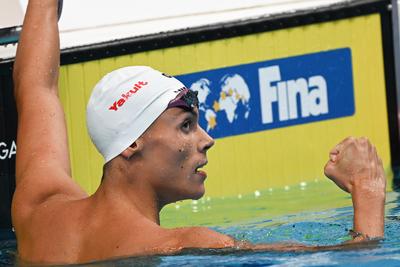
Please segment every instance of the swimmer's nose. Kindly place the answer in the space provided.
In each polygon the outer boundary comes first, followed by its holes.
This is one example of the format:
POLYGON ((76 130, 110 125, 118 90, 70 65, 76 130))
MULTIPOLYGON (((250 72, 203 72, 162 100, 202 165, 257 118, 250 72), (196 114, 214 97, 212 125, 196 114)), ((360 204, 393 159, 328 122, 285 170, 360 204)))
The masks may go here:
POLYGON ((202 136, 202 140, 200 144, 200 150, 201 152, 205 152, 213 146, 215 142, 213 138, 202 128, 199 126, 202 136))

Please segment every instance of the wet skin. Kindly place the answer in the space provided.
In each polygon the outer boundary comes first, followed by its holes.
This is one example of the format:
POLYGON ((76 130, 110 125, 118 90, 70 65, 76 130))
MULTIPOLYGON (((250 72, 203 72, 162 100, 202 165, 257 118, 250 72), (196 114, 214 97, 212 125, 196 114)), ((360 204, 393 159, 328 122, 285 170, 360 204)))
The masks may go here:
MULTIPOLYGON (((172 108, 165 111, 141 137, 119 155, 104 166, 102 183, 92 196, 88 196, 72 178, 64 113, 58 97, 59 47, 59 36, 57 22, 57 0, 30 0, 19 43, 14 68, 14 91, 18 115, 16 170, 16 186, 12 206, 12 220, 17 236, 19 257, 25 261, 39 263, 78 263, 123 256, 177 253, 186 248, 229 248, 286 251, 307 251, 340 249, 344 246, 311 247, 297 244, 252 244, 236 241, 232 238, 204 227, 192 227, 165 229, 160 226, 159 213, 164 205, 182 199, 197 199, 204 194, 205 173, 198 170, 207 162, 206 152, 215 142, 198 126, 198 110, 189 111, 178 108, 172 108)), ((354 230, 364 234, 353 241, 362 241, 368 237, 382 237, 384 232, 384 210, 386 181, 381 161, 374 146, 365 138, 346 138, 330 152, 330 159, 325 167, 325 174, 342 189, 351 194, 354 208, 354 230)), ((74 87, 69 90, 80 90, 74 87)))
POLYGON ((142 167, 146 170, 145 174, 151 183, 153 188, 157 191, 161 207, 166 204, 185 199, 197 199, 204 195, 205 190, 204 184, 207 174, 200 169, 207 164, 206 151, 214 145, 213 139, 202 129, 198 123, 198 111, 196 108, 192 110, 188 110, 180 108, 172 108, 165 111, 137 142, 142 145, 142 149, 130 159, 142 162, 142 167))

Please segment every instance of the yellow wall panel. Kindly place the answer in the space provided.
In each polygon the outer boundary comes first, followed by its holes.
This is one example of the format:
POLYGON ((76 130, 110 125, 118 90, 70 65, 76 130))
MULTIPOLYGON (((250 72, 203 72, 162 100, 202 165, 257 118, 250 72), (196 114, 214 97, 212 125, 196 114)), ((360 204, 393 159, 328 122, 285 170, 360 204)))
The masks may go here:
POLYGON ((355 114, 352 116, 222 138, 216 139, 216 146, 209 151, 208 178, 206 182, 208 196, 224 196, 242 194, 262 189, 293 185, 305 181, 323 178, 323 167, 327 159, 329 150, 338 142, 348 135, 359 136, 368 136, 375 144, 383 160, 386 169, 390 172, 390 152, 381 35, 379 15, 370 15, 355 18, 263 33, 165 49, 63 66, 60 75, 61 98, 65 108, 68 127, 73 176, 88 192, 93 192, 97 187, 101 178, 102 160, 92 144, 86 132, 85 117, 85 108, 91 90, 102 75, 117 68, 132 65, 148 65, 174 75, 178 75, 256 62, 284 58, 340 48, 350 48, 352 57, 355 106, 355 114))

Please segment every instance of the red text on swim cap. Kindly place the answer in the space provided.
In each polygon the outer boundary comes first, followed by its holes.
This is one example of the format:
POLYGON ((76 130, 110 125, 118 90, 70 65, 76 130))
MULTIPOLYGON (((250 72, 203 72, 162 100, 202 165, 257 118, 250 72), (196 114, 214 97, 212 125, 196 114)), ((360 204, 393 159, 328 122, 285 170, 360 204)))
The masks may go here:
POLYGON ((119 107, 123 106, 126 101, 134 94, 138 92, 141 88, 148 84, 148 82, 139 81, 128 91, 126 93, 122 94, 120 99, 114 102, 109 108, 109 110, 112 110, 117 111, 119 107))

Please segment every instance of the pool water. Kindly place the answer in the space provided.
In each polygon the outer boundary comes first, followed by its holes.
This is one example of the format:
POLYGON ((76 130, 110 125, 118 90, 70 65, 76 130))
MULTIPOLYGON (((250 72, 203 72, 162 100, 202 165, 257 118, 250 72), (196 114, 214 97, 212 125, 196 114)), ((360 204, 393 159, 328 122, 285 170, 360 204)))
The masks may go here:
MULTIPOLYGON (((205 197, 198 201, 190 201, 173 204, 166 208, 161 215, 162 224, 168 227, 187 225, 204 225, 239 239, 244 239, 256 243, 282 242, 286 241, 299 242, 311 245, 329 245, 338 244, 349 239, 347 232, 352 226, 352 215, 351 200, 348 195, 342 192, 329 182, 320 181, 277 189, 271 189, 256 191, 252 194, 240 195, 228 198, 215 198, 205 197)), ((385 239, 377 244, 372 244, 356 249, 333 251, 287 253, 277 252, 243 252, 231 250, 190 250, 178 255, 164 256, 133 257, 87 264, 83 266, 238 266, 396 266, 400 266, 400 194, 396 192, 389 192, 386 199, 385 239)), ((0 266, 16 264, 16 244, 13 240, 0 242, 0 266)))

